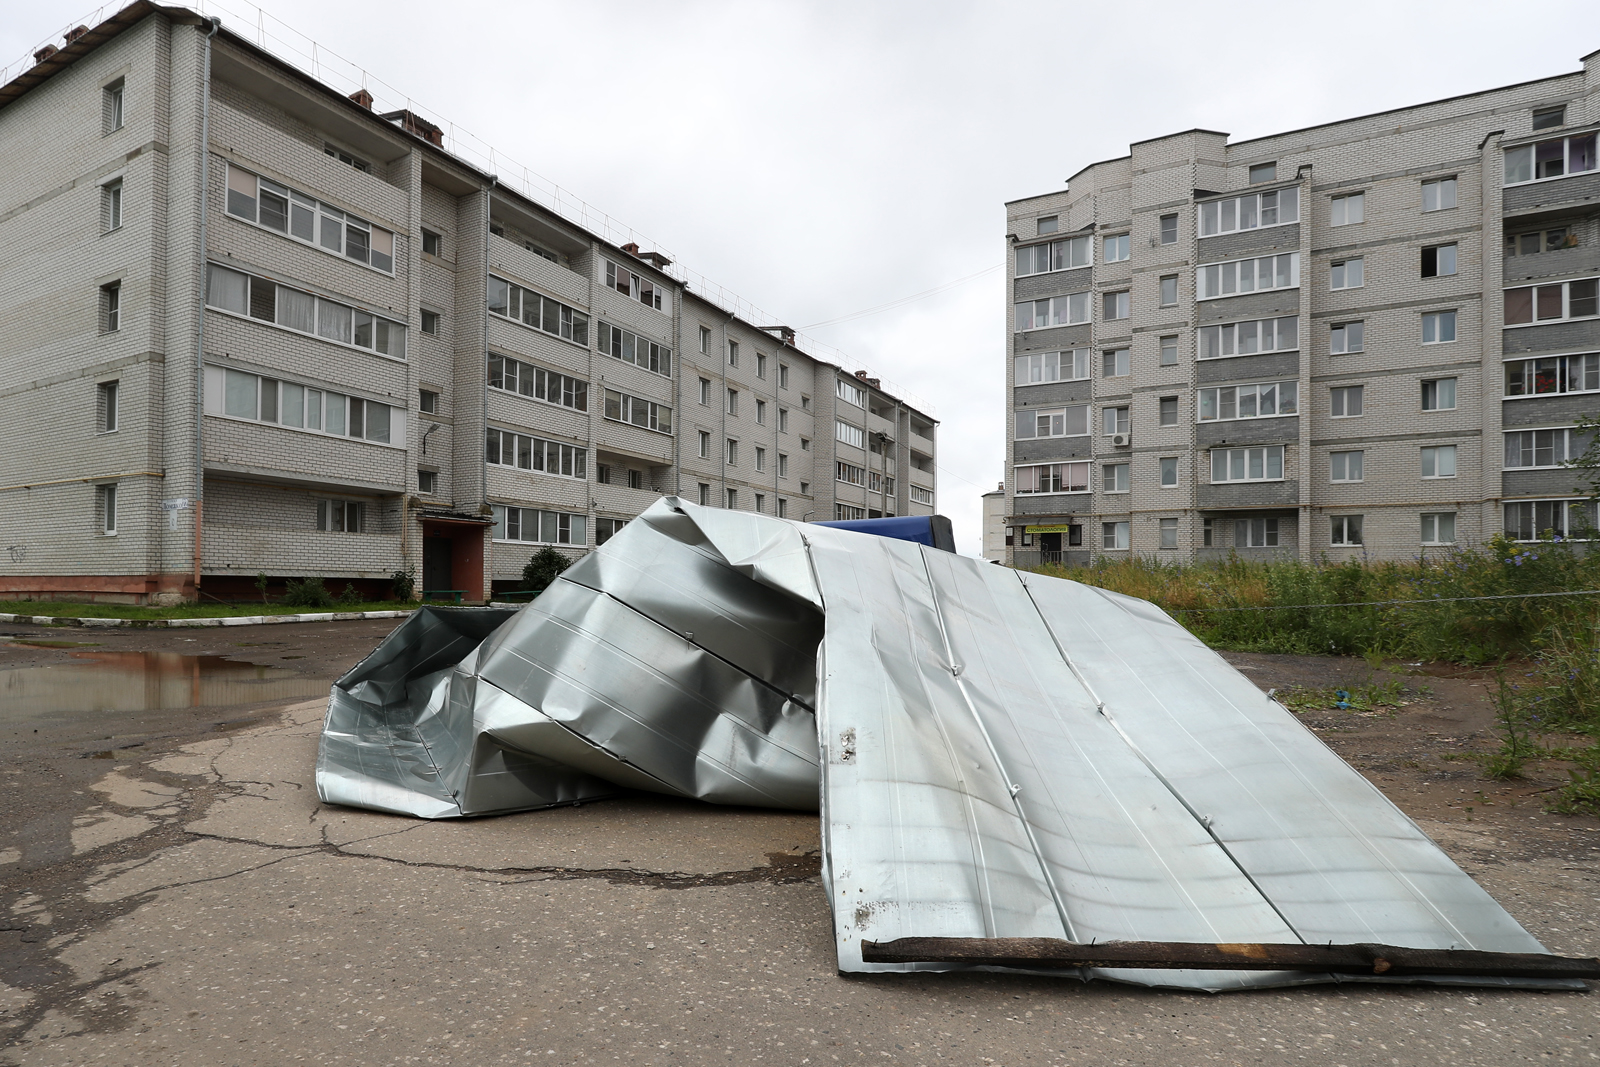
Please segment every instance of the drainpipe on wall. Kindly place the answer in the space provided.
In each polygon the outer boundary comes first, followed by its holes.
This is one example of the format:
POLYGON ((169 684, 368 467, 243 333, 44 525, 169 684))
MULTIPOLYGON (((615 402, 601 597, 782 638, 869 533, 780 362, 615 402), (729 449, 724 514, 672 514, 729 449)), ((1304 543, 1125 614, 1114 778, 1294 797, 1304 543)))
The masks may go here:
POLYGON ((201 580, 202 555, 204 372, 204 335, 207 262, 207 209, 209 197, 209 126, 211 42, 220 29, 220 18, 212 17, 203 48, 199 180, 198 255, 198 285, 196 347, 195 413, 196 417, 195 456, 193 582, 198 602, 201 580))

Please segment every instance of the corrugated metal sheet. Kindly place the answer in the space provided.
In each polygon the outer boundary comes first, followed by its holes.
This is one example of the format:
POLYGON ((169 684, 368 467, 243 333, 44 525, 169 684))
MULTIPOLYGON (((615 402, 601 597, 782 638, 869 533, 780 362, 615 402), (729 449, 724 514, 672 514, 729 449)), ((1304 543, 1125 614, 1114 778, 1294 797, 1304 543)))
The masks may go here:
MULTIPOLYGON (((864 964, 859 943, 907 937, 1051 937, 1079 941, 1371 943, 1538 953, 1543 948, 1376 789, 1255 686, 1151 604, 1066 581, 1030 575, 905 542, 685 504, 669 497, 568 571, 550 590, 471 649, 475 632, 448 612, 420 613, 334 689, 317 775, 323 800, 433 817, 535 808, 639 788, 726 803, 812 809, 821 801, 826 882, 842 971, 949 969, 949 964, 864 964)), ((1099 970, 1080 975, 1203 990, 1331 981, 1333 976, 1282 972, 1099 970)), ((1483 982, 1561 987, 1562 982, 1478 979, 1483 982)))

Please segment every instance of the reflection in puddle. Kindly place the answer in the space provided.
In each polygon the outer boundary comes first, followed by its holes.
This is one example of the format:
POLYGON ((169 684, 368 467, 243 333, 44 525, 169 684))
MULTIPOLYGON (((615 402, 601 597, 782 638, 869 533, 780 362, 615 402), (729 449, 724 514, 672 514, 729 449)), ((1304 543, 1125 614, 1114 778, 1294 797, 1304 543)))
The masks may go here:
POLYGON ((245 704, 273 700, 305 699, 326 694, 329 684, 286 669, 233 662, 217 656, 189 656, 170 652, 72 652, 74 663, 0 670, 0 721, 11 722, 78 713, 113 713, 245 704))

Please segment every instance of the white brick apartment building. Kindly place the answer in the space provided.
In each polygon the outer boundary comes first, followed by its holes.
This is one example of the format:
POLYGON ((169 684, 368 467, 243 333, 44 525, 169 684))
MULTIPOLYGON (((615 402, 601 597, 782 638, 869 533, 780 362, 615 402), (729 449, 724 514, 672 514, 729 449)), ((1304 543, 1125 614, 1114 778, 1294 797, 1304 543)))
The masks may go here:
POLYGON ((1407 559, 1437 548, 1478 543, 1500 530, 1521 538, 1594 526, 1595 512, 1560 461, 1582 449, 1573 422, 1600 409, 1600 166, 1600 52, 1578 72, 1238 143, 1217 132, 1196 130, 1134 143, 1128 156, 1086 166, 1061 190, 1008 204, 1006 549, 1017 563, 1139 554, 1176 561, 1224 555, 1407 559))
POLYGON ((462 590, 469 601, 516 582, 529 556, 546 544, 576 554, 603 541, 662 493, 799 520, 933 513, 935 422, 864 377, 806 355, 790 330, 746 321, 688 290, 663 256, 605 242, 444 150, 439 129, 412 113, 375 114, 364 92, 350 99, 191 11, 141 2, 37 55, 37 64, 0 89, 0 237, 12 254, 0 282, 0 595, 152 602, 252 594, 255 577, 317 576, 379 594, 393 571, 413 569, 422 588, 462 590))

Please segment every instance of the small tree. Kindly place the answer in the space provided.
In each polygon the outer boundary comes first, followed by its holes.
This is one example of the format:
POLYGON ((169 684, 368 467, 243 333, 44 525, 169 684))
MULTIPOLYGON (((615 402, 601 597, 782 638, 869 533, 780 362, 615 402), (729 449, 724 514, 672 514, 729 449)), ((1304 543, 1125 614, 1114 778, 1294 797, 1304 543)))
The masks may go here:
POLYGON ((391 588, 392 594, 397 600, 408 602, 414 598, 415 592, 415 572, 413 568, 407 568, 402 570, 397 570, 391 574, 391 588))
POLYGON ((531 557, 523 569, 521 589, 532 591, 541 591, 548 587, 572 562, 564 555, 552 547, 545 547, 531 557))
POLYGON ((261 593, 264 605, 268 602, 267 590, 268 588, 268 579, 264 572, 258 572, 255 585, 261 593))

